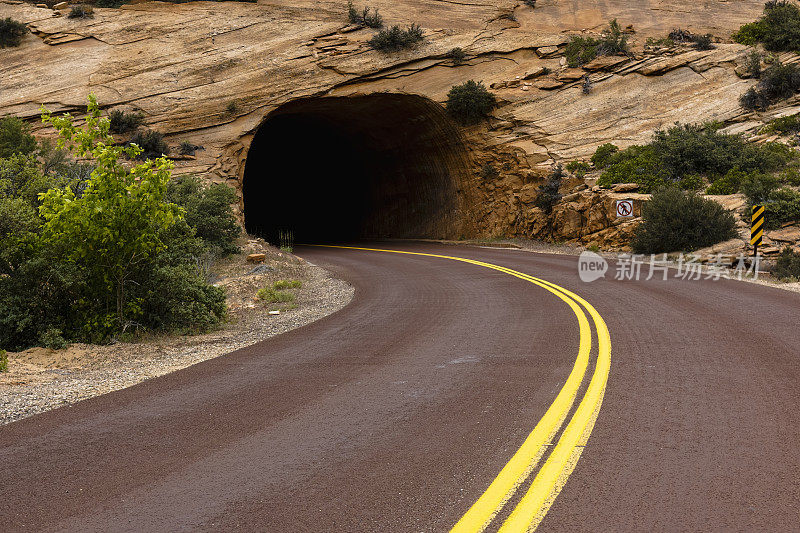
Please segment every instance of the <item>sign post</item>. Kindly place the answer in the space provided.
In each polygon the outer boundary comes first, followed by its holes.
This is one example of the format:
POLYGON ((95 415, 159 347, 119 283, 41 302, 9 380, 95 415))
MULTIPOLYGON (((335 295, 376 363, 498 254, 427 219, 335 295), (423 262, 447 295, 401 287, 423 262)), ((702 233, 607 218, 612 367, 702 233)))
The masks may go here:
POLYGON ((762 205, 753 205, 752 209, 751 228, 751 236, 750 243, 754 249, 754 257, 757 257, 758 251, 758 247, 762 242, 764 230, 765 216, 765 207, 762 205))

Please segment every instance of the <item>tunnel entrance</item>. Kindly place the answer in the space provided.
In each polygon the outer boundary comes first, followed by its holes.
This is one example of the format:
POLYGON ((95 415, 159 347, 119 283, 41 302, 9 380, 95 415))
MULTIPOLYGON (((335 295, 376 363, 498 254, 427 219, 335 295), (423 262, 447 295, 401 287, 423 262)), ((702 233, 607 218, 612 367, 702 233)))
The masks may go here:
POLYGON ((463 230, 464 187, 470 174, 467 151, 460 133, 439 105, 421 96, 384 93, 362 96, 309 98, 290 102, 270 113, 255 134, 245 162, 242 191, 245 229, 276 244, 280 231, 291 230, 297 243, 341 242, 367 238, 438 238, 457 237, 463 230))

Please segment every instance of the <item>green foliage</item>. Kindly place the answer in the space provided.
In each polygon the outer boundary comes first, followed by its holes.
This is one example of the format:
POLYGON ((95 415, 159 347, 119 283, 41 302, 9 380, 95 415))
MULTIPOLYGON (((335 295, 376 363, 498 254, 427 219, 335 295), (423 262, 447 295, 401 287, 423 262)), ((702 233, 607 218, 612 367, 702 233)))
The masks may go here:
POLYGON ((748 174, 737 168, 733 168, 723 176, 713 181, 706 191, 706 194, 713 195, 725 195, 734 194, 739 191, 739 189, 744 180, 748 178, 748 174))
POLYGON ((654 254, 677 251, 690 251, 733 238, 737 235, 734 216, 719 204, 691 193, 687 193, 671 187, 664 187, 656 190, 653 194, 650 201, 644 204, 642 211, 643 222, 637 227, 631 244, 635 253, 654 254))
POLYGON ((627 39, 616 19, 610 21, 609 26, 602 34, 599 38, 576 36, 571 37, 565 49, 565 56, 570 67, 578 67, 589 62, 596 57, 600 55, 628 54, 629 50, 627 39))
POLYGON ((796 222, 800 221, 800 193, 790 188, 781 188, 771 192, 767 202, 764 202, 765 210, 765 225, 769 228, 776 228, 787 222, 796 222))
POLYGON ((30 134, 30 126, 22 120, 16 117, 10 116, 0 118, 0 158, 6 158, 14 154, 32 154, 36 149, 37 145, 35 137, 30 134))
POLYGON ((202 149, 203 147, 192 143, 188 141, 181 141, 179 149, 179 153, 182 155, 194 155, 196 151, 202 149))
POLYGON ((4 373, 8 372, 8 356, 6 350, 0 350, 0 373, 4 373))
POLYGON ((740 97, 740 105, 747 109, 765 110, 772 103, 793 96, 800 88, 800 68, 793 64, 783 64, 775 62, 762 72, 760 81, 756 86, 751 88, 740 97))
POLYGON ((794 186, 800 186, 800 169, 794 167, 790 167, 781 172, 779 177, 781 182, 787 183, 794 186))
POLYGON ((751 46, 761 42, 767 50, 777 52, 787 51, 800 52, 800 9, 794 4, 787 1, 769 1, 765 5, 762 17, 755 22, 743 25, 733 36, 734 41, 751 46))
POLYGON ((800 132, 800 113, 790 115, 774 119, 767 123, 761 131, 763 133, 770 133, 791 134, 800 132))
POLYGON ((216 327, 226 318, 227 310, 224 289, 208 284, 196 265, 185 263, 175 265, 166 265, 155 268, 152 272, 152 279, 147 285, 147 290, 142 299, 142 314, 149 319, 151 327, 163 331, 171 331, 183 333, 203 333, 216 327))
MULTIPOLYGON (((597 151, 592 159, 596 166, 601 162, 606 169, 597 182, 602 186, 630 182, 640 183, 645 191, 651 191, 663 185, 679 184, 689 176, 706 176, 712 184, 736 169, 746 174, 757 172, 775 172, 798 158, 797 152, 782 143, 766 143, 761 145, 748 143, 740 136, 720 133, 717 124, 691 125, 676 125, 667 129, 656 131, 650 144, 642 146, 636 145, 615 153, 607 154, 607 149, 597 151)), ((736 175, 731 175, 712 189, 716 191, 729 190, 732 185, 738 186, 736 175)), ((696 178, 692 178, 693 187, 698 185, 696 178)))
POLYGON ((294 238, 294 234, 292 230, 279 230, 279 249, 290 254, 293 250, 294 238))
POLYGON ((795 252, 791 247, 787 246, 781 252, 771 273, 775 278, 782 280, 796 280, 800 279, 800 253, 795 252))
POLYGON ((574 174, 579 178, 583 178, 587 172, 591 170, 591 165, 584 161, 571 161, 566 164, 566 170, 574 174))
POLYGON ((220 250, 224 254, 237 253, 239 248, 233 242, 239 237, 241 230, 233 213, 232 206, 238 199, 235 191, 224 184, 213 184, 206 186, 200 178, 183 176, 169 182, 165 196, 166 200, 179 206, 183 209, 185 222, 194 229, 196 237, 202 240, 207 248, 220 250))
POLYGON ((777 189, 779 185, 778 179, 773 176, 765 174, 754 174, 741 179, 741 189, 747 198, 750 205, 760 204, 768 201, 773 191, 777 189))
POLYGON ((596 169, 602 169, 608 166, 611 161, 611 157, 619 151, 619 148, 615 145, 611 143, 606 143, 599 146, 591 158, 591 162, 596 169))
POLYGON ((378 29, 383 27, 383 20, 377 9, 373 11, 366 5, 361 12, 357 10, 352 2, 348 2, 348 18, 350 23, 378 29))
POLYGON ((419 25, 413 24, 406 29, 396 25, 388 29, 384 29, 377 33, 369 42, 371 47, 382 52, 395 52, 406 48, 410 48, 420 43, 424 40, 424 33, 419 25))
POLYGON ((533 204, 549 214, 562 197, 559 191, 564 176, 563 169, 559 163, 552 171, 546 182, 538 188, 538 194, 533 204))
POLYGON ((711 50, 715 48, 712 43, 712 38, 711 34, 706 34, 704 35, 699 35, 695 36, 694 43, 694 48, 698 50, 711 50))
POLYGON ((123 133, 135 130, 144 124, 144 114, 140 112, 127 112, 123 110, 112 110, 109 116, 110 122, 110 132, 115 133, 123 133))
POLYGON ((495 96, 485 88, 482 82, 476 82, 472 79, 462 84, 454 86, 449 90, 446 106, 448 113, 459 122, 466 125, 471 124, 476 124, 488 114, 497 104, 495 96))
POLYGON ((674 41, 668 37, 664 37, 656 39, 657 38, 649 37, 646 40, 645 45, 648 47, 663 47, 667 48, 675 45, 674 41))
POLYGON ((0 19, 0 49, 10 47, 16 47, 20 45, 24 36, 28 31, 27 26, 24 24, 7 17, 6 19, 0 19))
POLYGON ((226 106, 226 110, 225 110, 227 114, 234 115, 238 114, 239 110, 239 108, 238 103, 234 100, 228 102, 226 106))
POLYGON ((90 95, 88 116, 84 128, 76 128, 70 115, 55 117, 43 110, 42 121, 56 127, 59 133, 59 148, 67 147, 80 158, 91 157, 98 165, 79 199, 70 188, 55 188, 42 195, 40 212, 45 221, 43 235, 46 244, 87 273, 89 293, 85 295, 85 305, 96 320, 90 321, 87 333, 103 335, 126 325, 127 318, 141 316, 141 309, 137 302, 128 300, 126 291, 137 271, 165 247, 159 235, 181 217, 180 208, 164 200, 173 164, 164 157, 126 169, 119 160, 123 154, 138 157, 142 149, 136 146, 115 147, 109 133, 109 120, 102 118, 95 98, 90 95))
POLYGON ((169 148, 165 141, 162 133, 152 130, 146 130, 137 132, 128 144, 138 146, 139 150, 135 151, 132 156, 136 159, 141 160, 153 160, 162 158, 164 155, 169 154, 169 148))
POLYGON ((744 65, 745 70, 754 78, 760 78, 762 71, 761 65, 763 58, 762 54, 756 49, 752 49, 745 58, 744 65))
POLYGON ((271 287, 261 288, 257 293, 257 297, 266 303, 283 303, 295 301, 295 295, 291 293, 276 290, 271 287))
POLYGON ((463 64, 466 58, 466 54, 462 48, 458 47, 452 49, 448 52, 448 56, 453 62, 453 64, 457 66, 463 64))
POLYGON ((302 281, 298 280, 278 280, 273 285, 273 289, 278 290, 301 288, 302 286, 302 281))
POLYGON ((60 329, 50 327, 46 329, 41 335, 39 340, 39 344, 44 347, 58 350, 66 348, 69 344, 64 338, 60 329))
POLYGON ((92 6, 81 4, 72 6, 67 18, 74 19, 86 19, 94 17, 94 12, 92 6))

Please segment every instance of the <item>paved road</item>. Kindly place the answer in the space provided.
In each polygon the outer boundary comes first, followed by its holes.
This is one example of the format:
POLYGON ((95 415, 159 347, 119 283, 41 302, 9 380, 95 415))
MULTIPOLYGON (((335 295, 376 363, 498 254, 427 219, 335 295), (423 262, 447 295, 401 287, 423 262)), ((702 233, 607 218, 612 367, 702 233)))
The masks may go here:
MULTIPOLYGON (((298 254, 354 283, 357 295, 347 308, 318 322, 239 351, 133 387, 0 427, 0 531, 230 531, 444 531, 453 526, 482 495, 542 418, 575 366, 581 340, 575 312, 560 298, 529 281, 477 265, 432 257, 307 247, 298 254)), ((611 369, 598 419, 574 471, 539 526, 539 531, 597 531, 798 530, 800 521, 800 336, 797 294, 732 281, 579 281, 575 257, 438 245, 391 243, 392 248, 473 258, 553 281, 589 300, 607 323, 613 346, 611 369)), ((528 485, 523 484, 489 528, 496 529, 520 500, 528 485)), ((579 398, 597 366, 589 365, 579 398)))

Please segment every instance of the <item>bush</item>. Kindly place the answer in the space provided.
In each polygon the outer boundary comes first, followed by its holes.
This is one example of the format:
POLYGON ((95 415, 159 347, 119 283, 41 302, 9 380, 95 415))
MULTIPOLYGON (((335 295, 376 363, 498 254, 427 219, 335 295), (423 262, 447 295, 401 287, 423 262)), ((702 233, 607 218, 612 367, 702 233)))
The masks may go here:
POLYGON ((591 162, 596 169, 601 169, 607 167, 611 161, 611 156, 619 152, 619 148, 615 145, 611 143, 606 143, 599 146, 591 158, 591 162))
POLYGON ((778 52, 787 51, 800 52, 800 9, 794 4, 787 1, 769 1, 765 5, 761 18, 755 22, 743 25, 733 36, 734 40, 742 44, 753 45, 761 42, 767 50, 778 52))
POLYGON ((763 58, 762 54, 758 50, 754 49, 749 52, 745 58, 744 63, 744 67, 745 71, 755 78, 760 78, 762 72, 761 65, 763 58))
POLYGON ((567 163, 566 170, 572 173, 579 178, 583 178, 587 172, 591 170, 591 166, 584 161, 572 161, 567 163))
POLYGON ((236 101, 229 101, 226 106, 225 112, 228 114, 232 115, 236 115, 239 111, 239 107, 236 101))
POLYGON ((238 249, 234 241, 239 237, 241 230, 231 207, 238 199, 236 192, 225 184, 211 184, 206 186, 199 178, 185 176, 171 180, 167 188, 166 199, 184 209, 184 219, 189 226, 194 228, 196 236, 203 241, 208 248, 220 250, 224 254, 237 253, 238 249))
POLYGON ((463 124, 473 124, 477 123, 489 113, 496 105, 496 99, 494 95, 486 89, 482 82, 477 82, 470 80, 460 85, 453 86, 449 92, 446 107, 449 114, 463 124))
POLYGON ((552 171, 546 182, 538 188, 538 194, 535 200, 534 205, 549 214, 562 197, 559 191, 564 175, 562 166, 559 163, 552 171))
POLYGON ((800 221, 800 193, 790 188, 781 188, 771 192, 767 201, 763 202, 765 207, 765 224, 767 228, 778 228, 784 223, 800 221))
POLYGON ((146 130, 143 132, 138 132, 128 144, 135 144, 142 150, 134 156, 140 160, 148 160, 160 158, 164 155, 169 154, 169 148, 165 142, 163 134, 153 130, 146 130))
POLYGON ((791 148, 781 143, 749 144, 741 136, 724 134, 718 131, 718 124, 688 125, 677 124, 669 129, 656 131, 650 144, 642 146, 635 145, 618 152, 607 154, 608 149, 598 150, 592 160, 602 162, 606 169, 598 181, 599 186, 608 186, 615 183, 635 182, 641 184, 647 192, 664 185, 678 184, 687 176, 705 176, 713 183, 735 168, 747 174, 754 172, 775 172, 789 163, 798 159, 798 154, 791 148))
POLYGON ((118 8, 127 3, 129 0, 96 0, 95 5, 96 7, 109 8, 118 8))
POLYGON ((577 36, 572 36, 567 44, 565 51, 565 56, 570 67, 578 67, 590 61, 600 55, 613 55, 622 53, 627 54, 629 50, 627 39, 618 23, 616 19, 610 21, 609 26, 603 33, 600 38, 577 36))
POLYGON ((739 191, 739 189, 742 183, 749 175, 737 168, 734 168, 721 177, 716 180, 707 188, 706 193, 712 195, 725 195, 734 194, 739 191))
POLYGON ((0 373, 4 373, 8 372, 8 358, 6 350, 0 350, 0 373))
POLYGON ((792 134, 800 132, 800 113, 777 118, 772 120, 762 129, 762 133, 769 133, 792 134))
POLYGON ((404 30, 396 25, 389 29, 380 30, 369 42, 371 47, 382 52, 392 52, 412 47, 420 43, 424 40, 424 33, 419 25, 413 24, 404 30))
POLYGON ((356 9, 352 2, 348 2, 348 18, 351 23, 365 26, 373 28, 383 28, 383 20, 376 8, 373 12, 369 7, 364 7, 362 11, 360 12, 356 9))
POLYGON ((712 43, 712 37, 710 33, 705 35, 699 35, 695 36, 694 44, 694 48, 698 50, 711 50, 715 48, 712 43))
POLYGON ((291 302, 295 300, 294 294, 282 291, 278 291, 271 287, 261 288, 257 293, 257 297, 266 303, 282 303, 291 302))
POLYGON ((786 246, 782 251, 777 260, 774 268, 772 271, 772 275, 778 279, 783 280, 796 280, 800 279, 800 254, 792 250, 792 247, 786 246))
POLYGON ((182 155, 194 155, 196 151, 202 149, 203 147, 199 145, 196 145, 188 141, 181 141, 179 149, 179 153, 182 155))
POLYGON ((740 105, 747 109, 765 110, 771 103, 793 96, 800 88, 800 68, 793 64, 783 64, 776 62, 762 72, 761 78, 758 84, 750 89, 740 97, 740 105))
POLYGON ((642 209, 643 222, 637 227, 631 244, 635 253, 654 254, 678 251, 690 251, 736 237, 737 233, 734 216, 719 204, 691 193, 687 193, 671 187, 664 187, 655 191, 649 202, 645 203, 642 209))
POLYGON ((7 17, 6 19, 0 19, 0 49, 8 47, 16 47, 20 45, 24 36, 28 31, 27 26, 24 24, 7 17))
POLYGON ((113 133, 123 133, 135 130, 144 124, 144 114, 139 112, 128 112, 121 110, 114 110, 109 114, 110 124, 110 131, 113 133))
POLYGON ((154 270, 143 299, 143 317, 146 317, 146 325, 156 330, 186 333, 202 333, 214 329, 225 319, 227 311, 224 290, 207 283, 196 265, 183 263, 176 266, 162 266, 154 270))
POLYGON ((68 15, 68 18, 73 19, 79 18, 82 19, 93 18, 94 14, 93 9, 91 6, 80 4, 72 7, 68 15))
POLYGON ((457 66, 463 64, 466 58, 466 54, 462 48, 457 47, 450 50, 448 57, 453 60, 453 64, 457 66))
POLYGON ((39 340, 39 344, 44 347, 56 350, 65 349, 69 344, 62 335, 62 331, 52 327, 45 330, 41 335, 39 340))
POLYGON ((9 116, 0 118, 0 158, 7 158, 14 154, 31 154, 37 149, 37 143, 35 137, 30 134, 30 126, 20 118, 9 116))
POLYGON ((750 206, 757 204, 761 204, 768 201, 773 191, 778 188, 779 184, 778 179, 772 176, 764 174, 754 174, 744 178, 741 182, 741 188, 748 200, 750 206))

